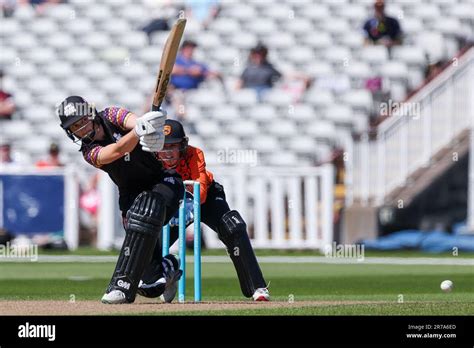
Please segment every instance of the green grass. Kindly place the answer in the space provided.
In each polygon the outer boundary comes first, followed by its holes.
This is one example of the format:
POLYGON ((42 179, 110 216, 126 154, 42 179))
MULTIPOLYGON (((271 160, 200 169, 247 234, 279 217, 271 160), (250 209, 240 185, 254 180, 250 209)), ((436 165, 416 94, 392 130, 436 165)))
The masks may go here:
MULTIPOLYGON (((271 282, 270 289, 273 300, 286 301, 293 299, 297 305, 298 301, 319 301, 323 300, 340 301, 385 301, 380 304, 360 304, 307 307, 289 307, 285 309, 248 309, 235 311, 229 310, 218 312, 182 312, 178 314, 267 315, 330 315, 334 314, 363 315, 377 314, 386 315, 433 315, 454 314, 459 315, 474 314, 474 272, 471 266, 380 265, 360 264, 337 265, 333 264, 266 264, 261 264, 266 280, 271 282), (456 286, 452 293, 443 293, 439 287, 441 280, 450 279, 456 286), (402 295, 404 303, 398 303, 402 295)), ((114 267, 114 263, 49 263, 0 263, 0 300, 68 300, 72 294, 76 300, 99 300, 108 284, 114 267)), ((241 301, 246 300, 241 294, 239 285, 231 262, 227 263, 203 263, 203 301, 241 301)), ((187 270, 187 298, 192 299, 192 275, 193 265, 189 263, 187 270)))
MULTIPOLYGON (((474 253, 464 252, 458 252, 458 256, 453 256, 452 252, 435 253, 423 252, 416 250, 381 251, 377 251, 365 250, 365 257, 436 257, 448 258, 453 257, 474 258, 474 253)), ((39 249, 40 255, 84 255, 91 256, 102 255, 106 256, 117 255, 118 257, 119 251, 117 250, 103 251, 90 247, 81 247, 74 251, 52 250, 39 249)), ((322 256, 323 254, 318 251, 310 250, 287 250, 265 249, 257 249, 256 252, 257 256, 322 256)), ((202 255, 207 255, 211 256, 220 255, 225 255, 225 251, 221 249, 207 249, 202 251, 202 255)), ((192 250, 188 250, 188 253, 191 254, 192 250)))

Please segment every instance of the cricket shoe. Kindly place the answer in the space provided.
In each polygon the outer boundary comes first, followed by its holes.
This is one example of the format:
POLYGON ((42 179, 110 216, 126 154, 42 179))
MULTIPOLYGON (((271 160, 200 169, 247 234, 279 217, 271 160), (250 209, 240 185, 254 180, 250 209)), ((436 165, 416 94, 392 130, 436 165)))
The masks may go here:
POLYGON ((162 295, 160 296, 161 300, 167 303, 171 303, 176 296, 177 291, 178 287, 178 282, 182 275, 183 271, 179 269, 179 263, 176 257, 170 254, 171 255, 167 255, 163 258, 164 272, 164 277, 166 281, 165 289, 162 295))
POLYGON ((269 288, 259 288, 254 292, 253 297, 252 295, 254 301, 265 302, 271 301, 270 300, 270 295, 268 289, 269 288))
POLYGON ((120 290, 113 290, 108 293, 104 294, 101 300, 102 303, 107 304, 119 304, 128 303, 126 296, 124 292, 120 290))

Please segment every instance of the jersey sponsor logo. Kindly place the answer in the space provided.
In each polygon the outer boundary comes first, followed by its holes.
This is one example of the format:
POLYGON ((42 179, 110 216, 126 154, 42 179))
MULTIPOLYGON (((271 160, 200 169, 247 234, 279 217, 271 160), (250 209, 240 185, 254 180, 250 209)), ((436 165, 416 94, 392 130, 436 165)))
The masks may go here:
POLYGON ((165 136, 169 135, 170 134, 172 130, 171 125, 165 125, 163 129, 163 132, 165 136))
POLYGON ((132 285, 128 282, 126 282, 122 280, 118 280, 117 285, 118 286, 127 290, 129 290, 130 289, 130 285, 132 285))

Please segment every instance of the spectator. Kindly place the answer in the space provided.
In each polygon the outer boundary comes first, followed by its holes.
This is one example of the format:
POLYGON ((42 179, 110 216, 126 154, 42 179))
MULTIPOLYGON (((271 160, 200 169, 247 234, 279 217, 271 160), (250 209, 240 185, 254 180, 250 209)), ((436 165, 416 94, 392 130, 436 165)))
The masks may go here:
POLYGON ((41 160, 36 163, 36 166, 40 168, 57 167, 62 167, 63 165, 59 159, 60 149, 58 145, 54 143, 53 142, 50 146, 49 153, 49 157, 45 160, 41 160))
POLYGON ((237 88, 251 88, 256 90, 259 95, 266 90, 273 87, 274 83, 282 76, 280 72, 274 68, 272 64, 267 59, 268 49, 263 44, 258 44, 256 47, 252 48, 249 57, 249 62, 247 66, 244 70, 238 82, 237 88))
POLYGON ((207 78, 215 78, 221 75, 217 72, 212 71, 204 64, 193 59, 194 51, 197 45, 194 41, 185 40, 182 45, 172 72, 171 83, 174 88, 186 91, 186 90, 195 89, 207 78))
POLYGON ((1 13, 3 17, 8 18, 12 17, 15 11, 17 4, 17 0, 1 0, 0 3, 0 13, 1 13))
POLYGON ((163 4, 165 5, 160 7, 153 11, 152 17, 153 19, 147 24, 140 29, 147 34, 150 45, 152 42, 152 36, 154 32, 161 31, 166 31, 170 30, 169 19, 177 17, 177 10, 170 5, 172 4, 163 4))
POLYGON ((0 146, 0 162, 2 166, 4 165, 13 164, 14 161, 13 160, 11 154, 11 145, 8 143, 1 143, 0 146))
POLYGON ((3 78, 4 74, 2 70, 0 70, 0 119, 11 119, 16 109, 16 107, 14 103, 12 95, 3 90, 3 78))
POLYGON ((202 25, 203 29, 207 29, 210 23, 216 18, 220 11, 220 6, 218 0, 188 0, 185 2, 186 12, 186 16, 193 19, 197 20, 202 25))
POLYGON ((395 45, 400 45, 402 42, 402 33, 399 22, 393 17, 386 16, 384 11, 385 5, 383 0, 376 0, 374 7, 374 16, 366 21, 363 28, 366 38, 365 40, 366 44, 377 44, 383 45, 389 48, 395 45))

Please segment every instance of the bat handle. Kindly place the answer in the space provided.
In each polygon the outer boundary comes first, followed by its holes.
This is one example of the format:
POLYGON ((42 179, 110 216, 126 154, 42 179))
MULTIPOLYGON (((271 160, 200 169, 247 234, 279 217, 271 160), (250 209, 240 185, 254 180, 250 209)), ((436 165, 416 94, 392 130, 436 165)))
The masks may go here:
POLYGON ((152 104, 151 111, 160 111, 160 106, 159 106, 152 104))

